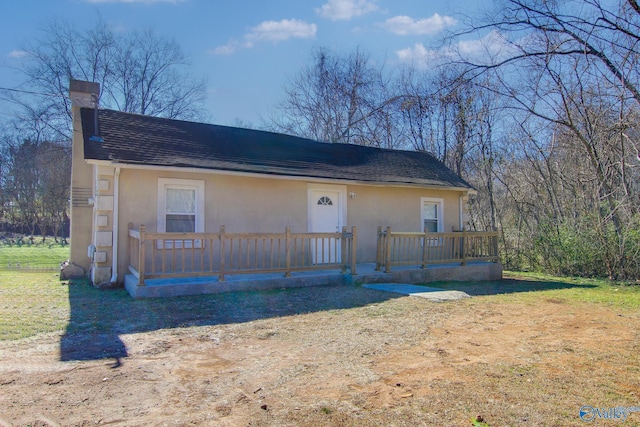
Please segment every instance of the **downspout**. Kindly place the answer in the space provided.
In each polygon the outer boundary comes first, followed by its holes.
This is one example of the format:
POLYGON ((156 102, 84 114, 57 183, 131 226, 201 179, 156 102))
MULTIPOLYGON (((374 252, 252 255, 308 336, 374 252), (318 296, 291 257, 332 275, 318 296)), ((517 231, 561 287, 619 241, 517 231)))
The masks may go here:
POLYGON ((112 284, 116 283, 118 278, 118 247, 119 225, 119 185, 120 167, 116 167, 114 177, 114 195, 113 218, 113 229, 112 268, 112 276, 110 280, 112 284))
POLYGON ((462 231, 463 231, 464 226, 463 217, 463 200, 464 196, 462 192, 459 197, 459 230, 462 231))

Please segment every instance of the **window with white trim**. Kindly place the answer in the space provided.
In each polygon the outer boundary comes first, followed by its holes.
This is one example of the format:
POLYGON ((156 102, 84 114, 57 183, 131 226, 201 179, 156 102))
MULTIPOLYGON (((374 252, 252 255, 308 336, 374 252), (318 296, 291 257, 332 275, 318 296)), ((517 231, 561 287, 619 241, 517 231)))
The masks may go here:
POLYGON ((196 212, 196 189, 190 188, 176 188, 170 187, 165 189, 166 193, 165 208, 165 232, 195 232, 196 212))
POLYGON ((443 219, 443 198, 435 198, 423 197, 421 200, 421 223, 422 229, 419 231, 438 232, 442 232, 444 228, 443 219))
MULTIPOLYGON (((204 232, 204 181, 200 180, 175 179, 167 178, 159 178, 158 183, 158 191, 157 228, 158 232, 176 233, 183 233, 204 232)), ((165 247, 173 243, 170 241, 165 241, 165 247)), ((196 241, 198 247, 200 242, 196 241)), ((189 247, 191 242, 187 242, 189 247)))

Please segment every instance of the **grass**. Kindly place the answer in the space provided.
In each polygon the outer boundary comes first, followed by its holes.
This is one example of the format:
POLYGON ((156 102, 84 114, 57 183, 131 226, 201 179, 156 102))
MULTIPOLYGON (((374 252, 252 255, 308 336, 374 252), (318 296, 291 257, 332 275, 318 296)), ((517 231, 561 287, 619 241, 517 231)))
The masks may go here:
POLYGON ((39 238, 33 243, 26 242, 18 243, 5 240, 0 241, 0 270, 5 269, 15 269, 20 268, 27 269, 58 268, 61 263, 69 258, 69 245, 64 245, 50 240, 43 242, 39 238))
MULTIPOLYGON (((45 332, 63 332, 67 334, 97 335, 102 334, 112 335, 189 326, 240 323, 275 316, 299 315, 303 302, 308 304, 309 291, 301 289, 258 291, 187 296, 176 298, 154 298, 133 300, 124 289, 102 290, 92 287, 87 280, 59 281, 57 274, 13 271, 0 271, 0 340, 12 340, 29 337, 45 332)), ((319 297, 313 300, 315 309, 319 311, 327 311, 356 306, 348 295, 315 290, 319 297)), ((345 294, 357 294, 358 303, 370 304, 387 299, 379 294, 362 294, 361 290, 355 287, 345 294)))
MULTIPOLYGON (((349 372, 369 372, 375 360, 382 378, 345 395, 345 407, 337 400, 319 405, 316 398, 311 406, 296 402, 295 410, 282 402, 282 413, 295 414, 297 422, 270 417, 271 423, 311 425, 389 424, 414 425, 427 415, 433 424, 468 425, 483 427, 502 425, 582 425, 577 413, 583 403, 607 407, 636 404, 638 390, 637 335, 634 328, 626 328, 630 335, 616 336, 610 328, 629 322, 637 326, 640 303, 640 286, 611 283, 607 281, 510 272, 499 282, 441 282, 428 285, 465 291, 478 297, 439 304, 354 287, 294 289, 154 299, 134 300, 123 290, 97 290, 86 281, 60 282, 55 274, 0 271, 0 338, 8 351, 36 344, 34 339, 21 343, 8 342, 48 332, 60 333, 60 360, 94 360, 110 358, 120 350, 126 357, 126 345, 118 340, 126 333, 165 330, 158 334, 136 338, 136 346, 147 355, 122 364, 133 372, 139 368, 150 369, 150 379, 166 375, 167 366, 189 366, 179 378, 190 383, 181 396, 214 388, 220 397, 237 396, 238 385, 253 372, 266 372, 259 385, 290 397, 289 388, 309 380, 308 397, 314 397, 316 384, 331 375, 343 375, 351 365, 358 368, 349 372), (208 384, 214 369, 199 362, 205 348, 214 352, 221 341, 235 351, 240 371, 225 366, 216 383, 208 384), (571 322, 570 312, 579 312, 579 319, 590 319, 590 313, 606 314, 604 324, 596 317, 573 340, 571 330, 559 340, 555 334, 571 322), (256 339, 269 340, 265 351, 283 351, 304 342, 299 351, 272 360, 267 352, 251 365, 246 350, 255 347, 256 339), (379 403, 398 395, 400 380, 416 393, 395 406, 381 411, 379 403), (549 319, 523 315, 536 304, 546 305, 543 312, 564 311, 570 315, 549 319), (369 298, 357 309, 348 299, 349 294, 382 296, 378 301, 369 298), (293 381, 280 390, 268 378, 272 376, 293 381), (504 356, 511 351, 511 339, 497 344, 503 331, 515 340, 514 355, 504 356), (454 333, 432 327, 431 320, 455 329, 454 333), (172 346, 176 349, 157 358, 147 357, 172 346), (229 325, 223 328, 199 328, 219 323, 229 325), (593 340, 582 340, 591 333, 586 330, 596 331, 593 340), (337 299, 330 304, 322 299, 330 296, 337 299), (455 422, 446 423, 446 416, 457 417, 455 422), (320 358, 326 346, 327 361, 320 358), (241 312, 252 312, 251 317, 242 317, 241 312), (245 378, 236 374, 247 368, 245 378), (352 407, 362 408, 355 417, 352 407), (280 318, 301 313, 310 315, 280 318), (521 326, 525 335, 517 338, 521 326), (239 325, 254 319, 262 321, 239 325), (320 354, 311 360, 309 354, 320 354)), ((85 384, 87 373, 58 373, 57 366, 40 375, 26 376, 4 387, 26 388, 64 375, 65 381, 48 395, 76 387, 84 394, 136 395, 129 378, 111 387, 85 384)), ((167 382, 149 385, 163 392, 183 383, 167 382)), ((27 403, 14 404, 13 408, 22 412, 27 403)), ((344 381, 361 385, 359 376, 344 381)), ((279 407, 274 396, 268 407, 279 407)), ((267 417, 280 416, 255 409, 267 417)), ((107 404, 120 406, 113 398, 107 404)), ((339 381, 332 386, 343 388, 339 381)))
POLYGON ((560 277, 539 273, 526 273, 505 271, 503 281, 489 282, 446 282, 428 283, 429 286, 440 288, 460 290, 466 292, 470 295, 490 295, 498 301, 531 304, 538 303, 541 298, 549 301, 558 300, 573 304, 596 304, 609 306, 618 309, 627 309, 636 310, 640 309, 640 283, 617 283, 604 279, 598 279, 574 277, 560 277))
POLYGON ((112 332, 113 328, 125 319, 132 324, 154 325, 158 328, 171 325, 171 320, 180 315, 193 317, 194 310, 201 315, 210 296, 190 298, 181 298, 177 300, 165 299, 133 300, 124 289, 104 290, 97 289, 90 285, 88 280, 60 281, 58 274, 38 272, 8 271, 0 271, 0 340, 12 340, 31 337, 41 333, 54 332, 83 332, 95 334, 112 332))
MULTIPOLYGON (((123 333, 211 323, 239 323, 275 313, 260 313, 266 301, 274 301, 269 307, 281 307, 282 312, 275 315, 295 315, 296 298, 305 298, 304 291, 288 290, 202 295, 173 298, 133 300, 124 289, 102 290, 94 288, 85 280, 60 282, 57 274, 0 270, 0 340, 15 340, 49 332, 123 333), (252 318, 241 316, 248 310, 234 310, 235 307, 256 308, 252 318), (281 301, 288 301, 286 307, 281 301)), ((575 278, 561 278, 538 274, 507 272, 504 280, 489 282, 441 282, 428 284, 434 287, 461 290, 473 295, 483 296, 495 302, 521 304, 536 304, 543 300, 551 302, 556 301, 572 304, 594 304, 605 305, 618 310, 640 310, 640 286, 617 284, 604 280, 575 278)), ((371 300, 367 313, 375 316, 380 305, 371 300)), ((339 307, 318 301, 318 310, 329 310, 344 307, 339 307)), ((36 251, 49 249, 30 248, 36 251)))
POLYGON ((70 317, 70 307, 67 287, 62 285, 57 274, 49 273, 35 273, 0 270, 0 340, 12 340, 29 337, 43 333, 62 331, 68 325, 70 317))

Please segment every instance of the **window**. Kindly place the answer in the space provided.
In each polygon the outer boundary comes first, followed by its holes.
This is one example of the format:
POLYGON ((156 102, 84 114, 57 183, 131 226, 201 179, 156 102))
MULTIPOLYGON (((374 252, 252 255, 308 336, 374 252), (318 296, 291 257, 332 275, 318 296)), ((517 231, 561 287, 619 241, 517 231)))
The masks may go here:
MULTIPOLYGON (((198 180, 192 180, 160 178, 158 181, 158 217, 157 228, 158 232, 174 232, 183 233, 204 232, 204 181, 198 180)), ((165 248, 172 247, 174 241, 165 241, 165 248)), ((182 247, 182 242, 176 242, 176 247, 182 247)), ((185 242, 185 246, 190 246, 191 242, 185 242)), ((199 248, 201 241, 196 241, 196 244, 199 248)))
POLYGON ((443 220, 443 199, 439 198, 431 198, 423 197, 421 200, 421 219, 422 231, 435 232, 442 232, 444 227, 443 220))
POLYGON ((167 232, 195 232, 196 206, 196 190, 187 188, 172 188, 166 188, 165 230, 167 232))
POLYGON ((320 205, 327 205, 332 206, 333 204, 332 200, 329 197, 323 196, 318 200, 317 204, 320 205))

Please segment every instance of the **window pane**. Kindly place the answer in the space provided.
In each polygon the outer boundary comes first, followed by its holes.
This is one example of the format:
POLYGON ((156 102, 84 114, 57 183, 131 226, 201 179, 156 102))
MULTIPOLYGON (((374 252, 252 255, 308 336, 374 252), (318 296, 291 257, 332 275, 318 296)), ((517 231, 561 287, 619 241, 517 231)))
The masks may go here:
POLYGON ((165 228, 166 232, 195 232, 195 215, 188 215, 166 214, 166 226, 165 228))
POLYGON ((437 220, 429 219, 425 219, 424 222, 424 229, 428 232, 438 232, 438 227, 437 220))
POLYGON ((427 219, 437 220, 438 219, 437 215, 438 205, 437 203, 425 203, 424 206, 424 218, 427 219))
POLYGON ((195 189, 188 189, 166 188, 166 213, 195 214, 195 207, 196 193, 195 189))
POLYGON ((333 203, 331 199, 328 197, 324 196, 320 198, 317 203, 319 205, 333 205, 333 203))

